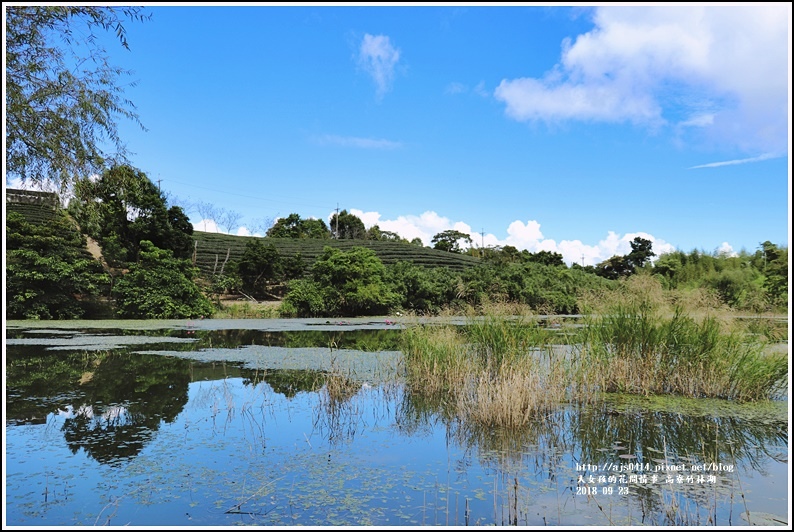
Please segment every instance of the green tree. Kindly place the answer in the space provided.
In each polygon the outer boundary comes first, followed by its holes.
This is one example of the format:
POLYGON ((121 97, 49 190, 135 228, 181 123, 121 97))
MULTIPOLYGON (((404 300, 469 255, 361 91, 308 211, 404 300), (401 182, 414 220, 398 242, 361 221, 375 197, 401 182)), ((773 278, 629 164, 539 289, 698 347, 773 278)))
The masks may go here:
POLYGON ((462 251, 460 243, 462 241, 471 246, 472 241, 469 235, 456 230, 446 230, 435 235, 431 241, 434 245, 434 248, 445 251, 459 253, 462 251))
POLYGON ((287 309, 299 315, 352 316, 384 314, 395 304, 397 298, 386 282, 386 268, 373 250, 357 246, 345 251, 326 246, 311 268, 311 279, 292 281, 284 301, 287 309))
POLYGON ((630 243, 632 250, 626 257, 626 261, 630 268, 632 273, 636 273, 636 270, 645 266, 650 260, 650 258, 656 255, 652 250, 652 243, 650 240, 639 237, 637 237, 630 243))
POLYGON ((615 255, 597 264, 595 268, 596 274, 607 279, 616 280, 621 277, 631 275, 634 271, 625 256, 615 255))
POLYGON ((609 279, 615 280, 620 277, 629 276, 635 274, 637 270, 645 266, 655 254, 652 250, 652 241, 637 236, 630 244, 632 249, 630 253, 622 256, 616 255, 598 264, 595 269, 597 275, 609 279))
POLYGON ((212 315, 215 309, 193 280, 198 273, 189 260, 174 258, 172 251, 157 248, 152 242, 144 240, 140 242, 139 260, 131 265, 129 271, 113 286, 112 295, 116 298, 117 312, 120 318, 153 319, 197 318, 212 315))
POLYGON ((295 239, 306 238, 329 239, 331 235, 330 231, 324 221, 319 219, 303 219, 298 213, 293 213, 284 218, 279 218, 271 228, 267 232, 265 236, 275 238, 291 238, 295 239))
POLYGON ((397 233, 389 231, 382 231, 378 225, 374 225, 366 231, 366 239, 370 240, 381 241, 406 242, 408 241, 400 237, 397 233))
POLYGON ((345 210, 343 210, 337 214, 331 216, 330 225, 334 232, 336 238, 343 239, 367 239, 367 231, 363 222, 361 219, 345 210))
POLYGON ((8 174, 38 183, 49 181, 66 185, 76 176, 100 173, 108 161, 126 162, 126 151, 117 131, 117 119, 122 118, 131 119, 142 127, 132 102, 124 98, 121 79, 131 73, 109 64, 108 54, 98 41, 96 30, 113 31, 124 48, 129 49, 123 22, 147 20, 140 7, 60 6, 21 5, 6 7, 6 170, 8 174), (116 154, 106 153, 104 146, 107 141, 115 146, 116 154))
POLYGON ((421 313, 435 313, 454 298, 454 283, 448 268, 443 267, 435 268, 425 268, 408 261, 398 261, 387 268, 387 279, 391 289, 399 298, 397 303, 401 308, 421 313))
POLYGON ((279 281, 283 274, 283 265, 278 251, 273 244, 266 245, 259 239, 252 239, 247 243, 242 256, 234 268, 241 279, 242 289, 248 294, 257 297, 265 295, 269 285, 279 281))
POLYGON ((535 253, 529 253, 525 260, 529 262, 534 262, 550 266, 559 267, 566 267, 561 253, 545 251, 540 251, 535 253))
POLYGON ((788 306, 788 279, 789 275, 788 258, 788 248, 780 248, 768 241, 762 243, 764 256, 764 277, 763 286, 766 292, 768 301, 772 305, 780 308, 784 308, 788 306))
POLYGON ((6 292, 7 298, 6 315, 7 319, 69 319, 82 317, 86 312, 86 305, 91 298, 98 295, 110 282, 109 276, 103 272, 101 265, 87 251, 85 238, 62 212, 58 212, 53 219, 37 223, 29 223, 20 213, 8 211, 6 221, 6 292))
POLYGON ((193 248, 193 228, 181 207, 176 206, 168 207, 164 196, 143 172, 127 165, 107 169, 98 180, 80 179, 75 184, 75 198, 70 202, 69 209, 85 233, 99 242, 103 249, 103 254, 108 262, 114 265, 120 265, 137 260, 140 241, 149 240, 158 248, 171 250, 177 258, 189 258, 193 248))

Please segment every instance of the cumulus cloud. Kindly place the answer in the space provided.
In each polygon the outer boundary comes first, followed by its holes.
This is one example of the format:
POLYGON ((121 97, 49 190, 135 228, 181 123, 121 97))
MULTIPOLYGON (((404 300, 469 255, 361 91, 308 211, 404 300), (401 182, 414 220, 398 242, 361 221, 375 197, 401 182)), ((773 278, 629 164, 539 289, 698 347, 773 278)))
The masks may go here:
POLYGON ((195 231, 210 232, 215 232, 213 233, 221 232, 216 222, 212 219, 203 219, 198 222, 192 224, 195 231))
POLYGON ((717 250, 718 254, 723 255, 730 257, 735 257, 739 255, 736 253, 731 245, 727 242, 723 242, 717 250))
POLYGON ((560 62, 541 78, 503 79, 493 95, 504 103, 507 116, 520 121, 555 121, 576 120, 606 122, 626 122, 653 127, 668 125, 679 132, 696 131, 731 147, 751 152, 787 153, 789 44, 791 3, 753 5, 707 6, 605 6, 594 9, 594 30, 563 42, 560 62))
POLYGON ((313 141, 321 145, 334 145, 348 147, 367 149, 395 149, 403 147, 401 142, 382 139, 377 139, 357 137, 330 135, 327 134, 313 137, 313 141))
POLYGON ((372 211, 366 212, 356 209, 350 209, 349 212, 360 218, 367 229, 377 224, 381 230, 394 232, 409 240, 420 238, 424 245, 429 246, 433 236, 445 230, 461 227, 467 230, 457 229, 468 234, 471 230, 469 226, 460 222, 453 222, 448 218, 440 216, 435 211, 427 211, 419 215, 402 215, 393 220, 382 220, 380 213, 372 211))
POLYGON ((433 211, 427 211, 420 215, 402 215, 392 220, 386 220, 376 211, 365 212, 357 209, 349 209, 350 213, 360 218, 367 229, 377 224, 381 230, 391 231, 409 240, 420 238, 424 246, 432 246, 432 236, 449 229, 457 230, 470 236, 474 247, 512 246, 520 250, 526 250, 532 253, 543 251, 555 252, 561 254, 568 265, 576 264, 592 266, 615 255, 626 255, 631 252, 631 243, 637 236, 651 241, 653 251, 658 255, 675 251, 676 247, 663 240, 645 232, 628 233, 621 235, 612 231, 608 232, 606 237, 594 245, 585 244, 578 240, 567 240, 557 241, 544 237, 540 223, 534 220, 523 221, 517 220, 509 224, 505 231, 506 236, 501 238, 491 233, 485 234, 472 230, 471 226, 461 221, 456 222, 433 211))
POLYGON ((400 51, 392 45, 389 36, 365 34, 360 45, 358 59, 359 64, 372 78, 376 86, 376 94, 379 99, 391 89, 395 73, 395 69, 400 57, 400 51))

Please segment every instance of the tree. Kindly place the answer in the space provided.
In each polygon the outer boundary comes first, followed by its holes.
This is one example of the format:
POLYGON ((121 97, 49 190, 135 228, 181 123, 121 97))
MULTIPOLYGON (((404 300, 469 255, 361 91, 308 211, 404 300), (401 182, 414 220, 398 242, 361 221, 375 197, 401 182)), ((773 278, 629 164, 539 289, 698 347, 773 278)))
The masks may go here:
POLYGON ((402 238, 396 232, 386 231, 381 230, 378 225, 374 225, 366 231, 366 239, 370 240, 379 241, 406 242, 408 241, 402 238))
POLYGON ((342 210, 341 212, 332 216, 330 221, 330 225, 338 239, 367 239, 367 231, 362 220, 353 214, 350 213, 346 210, 342 210))
POLYGON ((195 318, 212 315, 214 310, 212 304, 192 280, 198 273, 189 260, 175 258, 171 251, 158 248, 150 241, 145 240, 140 242, 140 259, 131 265, 129 271, 113 286, 112 295, 116 298, 117 312, 120 318, 149 319, 166 319, 195 318))
POLYGON ((6 318, 11 319, 65 319, 80 318, 85 314, 87 301, 110 283, 110 278, 103 272, 100 264, 87 252, 85 239, 63 213, 59 213, 51 220, 40 223, 29 223, 20 213, 8 211, 6 221, 6 291, 7 297, 6 318))
POLYGON ((98 180, 82 179, 75 182, 75 196, 68 209, 80 225, 83 232, 95 239, 102 246, 103 254, 110 264, 121 266, 138 259, 139 245, 142 240, 148 240, 161 249, 171 250, 177 258, 189 258, 192 251, 193 243, 192 238, 193 228, 184 212, 177 206, 168 207, 164 196, 144 173, 130 166, 124 165, 113 167, 105 171, 98 180))
POLYGON ((470 235, 456 230, 446 230, 437 234, 432 238, 431 242, 435 244, 433 248, 450 252, 461 253, 460 240, 466 242, 470 247, 472 242, 470 235))
POLYGON ((285 218, 279 218, 267 232, 266 236, 274 238, 314 238, 325 239, 330 238, 330 231, 323 220, 315 219, 303 219, 298 213, 293 213, 285 218))
POLYGON ((124 49, 129 49, 123 21, 146 21, 149 17, 138 7, 66 6, 23 5, 6 7, 6 173, 40 184, 51 181, 60 185, 68 184, 77 177, 100 173, 109 161, 118 164, 126 161, 126 151, 117 131, 117 121, 120 117, 133 120, 143 128, 132 102, 124 98, 120 78, 131 73, 109 64, 107 52, 98 41, 95 29, 114 31, 124 49), (116 148, 116 154, 105 153, 103 146, 108 139, 116 148))
POLYGON ((242 288, 247 294, 257 296, 265 295, 268 285, 280 279, 283 272, 281 259, 278 251, 273 244, 264 245, 260 239, 251 239, 246 245, 244 252, 235 269, 241 280, 242 288))
POLYGON ((242 216, 239 212, 232 210, 221 209, 221 213, 220 218, 218 221, 226 230, 226 234, 231 234, 232 230, 239 227, 239 222, 242 216))
POLYGON ((625 258, 628 264, 631 269, 631 273, 635 273, 637 269, 641 268, 650 261, 650 258, 656 255, 652 250, 652 241, 639 237, 637 237, 630 243, 632 250, 625 258))
POLYGON ((386 268, 372 249, 357 246, 345 251, 326 246, 311 268, 311 279, 299 279, 291 282, 283 306, 285 312, 305 316, 350 316, 373 315, 385 313, 398 301, 398 297, 390 288, 386 282, 386 268))
POLYGON ((565 265, 562 255, 556 252, 542 251, 534 253, 528 253, 528 254, 525 260, 528 262, 536 262, 538 263, 556 267, 564 267, 565 265))
POLYGON ((204 229, 206 232, 206 223, 208 220, 212 220, 216 227, 216 233, 218 228, 219 219, 222 213, 221 209, 217 207, 213 204, 208 202, 200 202, 196 204, 196 208, 202 220, 204 229))
POLYGON ((633 271, 625 256, 616 255, 596 265, 596 274, 607 279, 616 280, 622 276, 632 275, 633 271))

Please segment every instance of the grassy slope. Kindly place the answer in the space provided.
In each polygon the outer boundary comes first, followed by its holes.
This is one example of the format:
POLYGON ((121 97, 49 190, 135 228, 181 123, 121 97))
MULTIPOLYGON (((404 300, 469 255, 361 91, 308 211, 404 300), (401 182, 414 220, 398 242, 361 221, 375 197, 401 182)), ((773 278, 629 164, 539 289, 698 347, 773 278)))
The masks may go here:
MULTIPOLYGON (((308 266, 322 253, 324 245, 346 250, 356 245, 373 249, 378 257, 387 265, 399 261, 411 261, 418 265, 426 267, 435 267, 446 266, 452 270, 459 271, 478 264, 480 259, 470 256, 397 242, 358 240, 287 239, 261 238, 266 245, 272 243, 283 257, 292 257, 299 252, 308 266)), ((214 272, 219 272, 228 255, 228 263, 238 260, 242 256, 246 244, 252 237, 195 231, 193 236, 196 243, 195 252, 195 263, 203 275, 210 275, 214 272)))

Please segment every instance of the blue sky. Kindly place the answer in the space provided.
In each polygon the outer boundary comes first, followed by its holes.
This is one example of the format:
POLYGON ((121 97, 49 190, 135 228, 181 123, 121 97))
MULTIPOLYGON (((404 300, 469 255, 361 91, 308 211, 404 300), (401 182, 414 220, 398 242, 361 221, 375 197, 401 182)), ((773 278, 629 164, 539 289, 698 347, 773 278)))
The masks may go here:
POLYGON ((433 235, 451 228, 471 234, 476 246, 510 245, 532 251, 559 251, 568 262, 591 264, 628 251, 635 236, 652 239, 654 251, 755 251, 763 240, 790 245, 790 197, 791 3, 719 7, 698 5, 569 7, 530 5, 420 5, 406 6, 150 4, 151 21, 127 24, 129 52, 109 35, 106 46, 114 64, 133 71, 124 96, 134 102, 146 132, 130 121, 119 124, 133 164, 159 183, 172 202, 185 207, 196 229, 227 232, 220 219, 223 212, 239 215, 234 234, 264 233, 268 223, 292 213, 328 220, 338 207, 358 215, 366 223, 429 244, 433 235), (204 219, 208 205, 216 207, 218 225, 204 219))

